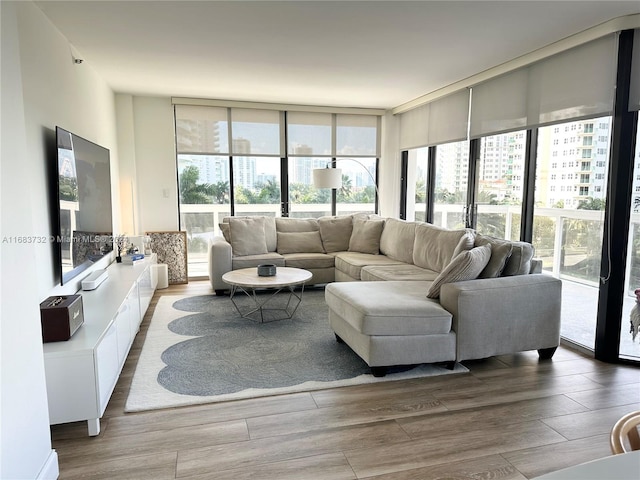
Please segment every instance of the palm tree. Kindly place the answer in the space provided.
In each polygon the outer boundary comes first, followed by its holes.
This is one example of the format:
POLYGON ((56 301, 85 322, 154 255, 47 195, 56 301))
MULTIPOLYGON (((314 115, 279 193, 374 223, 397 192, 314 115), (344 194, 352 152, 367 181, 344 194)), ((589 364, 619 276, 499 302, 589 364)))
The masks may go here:
POLYGON ((198 183, 200 173, 198 168, 194 166, 187 166, 179 176, 179 184, 180 204, 208 204, 213 203, 212 185, 205 183, 198 183))

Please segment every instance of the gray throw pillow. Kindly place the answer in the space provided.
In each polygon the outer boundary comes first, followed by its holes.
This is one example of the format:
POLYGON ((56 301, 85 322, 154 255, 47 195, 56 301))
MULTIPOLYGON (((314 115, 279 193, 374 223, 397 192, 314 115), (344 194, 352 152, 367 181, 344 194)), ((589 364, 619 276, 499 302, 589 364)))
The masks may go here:
POLYGON ((531 263, 534 253, 534 248, 532 244, 525 242, 512 242, 513 248, 512 253, 507 262, 501 276, 508 276, 521 275, 530 273, 531 267, 531 263))
POLYGON ((277 232, 277 252, 281 254, 296 253, 324 253, 321 237, 319 231, 315 231, 311 232, 277 232))
POLYGON ((491 245, 487 244, 482 246, 476 247, 470 250, 464 251, 455 257, 436 278, 431 285, 427 293, 427 298, 439 298, 442 285, 449 283, 476 279, 480 273, 488 263, 491 256, 491 245))
POLYGON ((238 256, 256 255, 268 253, 265 234, 264 218, 258 217, 253 218, 249 217, 231 217, 229 221, 230 237, 233 255, 238 256))
POLYGON ((476 246, 490 244, 492 249, 491 258, 484 270, 480 273, 479 278, 495 278, 501 276, 508 260, 512 253, 513 243, 510 241, 480 234, 477 234, 475 242, 476 246))
POLYGON ((230 242, 230 227, 228 223, 221 223, 220 222, 219 227, 224 238, 229 244, 230 242))
POLYGON ((352 252, 356 252, 379 255, 381 235, 384 227, 384 220, 366 220, 356 217, 353 219, 353 228, 349 243, 348 251, 352 252))

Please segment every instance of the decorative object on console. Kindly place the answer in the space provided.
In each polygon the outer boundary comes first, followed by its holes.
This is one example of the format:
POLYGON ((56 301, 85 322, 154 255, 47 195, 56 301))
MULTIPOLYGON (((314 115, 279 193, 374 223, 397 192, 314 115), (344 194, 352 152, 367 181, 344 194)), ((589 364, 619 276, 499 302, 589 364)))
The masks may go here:
POLYGON ((84 321, 82 298, 80 295, 69 295, 67 296, 52 296, 40 303, 40 307, 42 330, 43 343, 69 340, 73 334, 77 331, 84 321))
POLYGON ((271 276, 275 276, 276 274, 277 268, 276 270, 276 265, 272 264, 262 264, 257 266, 257 272, 258 276, 262 276, 264 277, 271 276))
POLYGON ((128 238, 123 234, 118 234, 115 239, 116 249, 116 262, 120 263, 122 260, 122 256, 124 252, 125 254, 125 246, 128 242, 128 238))
POLYGON ((149 236, 151 240, 150 245, 154 252, 157 253, 157 262, 160 264, 167 264, 168 268, 168 284, 183 284, 188 283, 187 256, 187 236, 185 231, 159 231, 157 232, 146 232, 145 235, 149 236))
POLYGON ((145 254, 135 253, 128 253, 128 254, 122 257, 122 263, 128 265, 134 265, 143 261, 145 256, 143 255, 145 254))

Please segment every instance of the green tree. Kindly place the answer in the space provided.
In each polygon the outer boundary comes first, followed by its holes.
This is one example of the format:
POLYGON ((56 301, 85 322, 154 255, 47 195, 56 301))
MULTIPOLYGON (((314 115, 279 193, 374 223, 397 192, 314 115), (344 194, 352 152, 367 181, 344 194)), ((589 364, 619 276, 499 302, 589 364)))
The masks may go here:
POLYGON ((585 199, 580 201, 576 209, 589 210, 604 210, 607 202, 603 199, 599 199, 588 197, 585 199))
POLYGON ((342 185, 337 191, 337 203, 350 203, 354 201, 350 199, 352 195, 353 184, 351 178, 343 174, 342 177, 342 185))
POLYGON ((213 203, 213 193, 211 185, 206 183, 199 183, 199 177, 200 173, 198 168, 194 166, 187 166, 179 176, 179 186, 180 204, 209 204, 213 203))
POLYGON ((416 180, 415 189, 415 203, 424 203, 426 199, 426 183, 424 178, 419 178, 416 180))

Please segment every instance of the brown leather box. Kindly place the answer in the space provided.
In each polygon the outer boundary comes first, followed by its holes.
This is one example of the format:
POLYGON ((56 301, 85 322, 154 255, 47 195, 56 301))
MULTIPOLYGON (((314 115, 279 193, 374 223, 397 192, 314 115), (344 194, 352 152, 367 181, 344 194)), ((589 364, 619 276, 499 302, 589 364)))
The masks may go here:
POLYGON ((82 299, 81 295, 68 295, 64 296, 52 296, 43 301, 40 306, 43 342, 65 341, 70 339, 73 334, 77 331, 84 321, 82 299))

